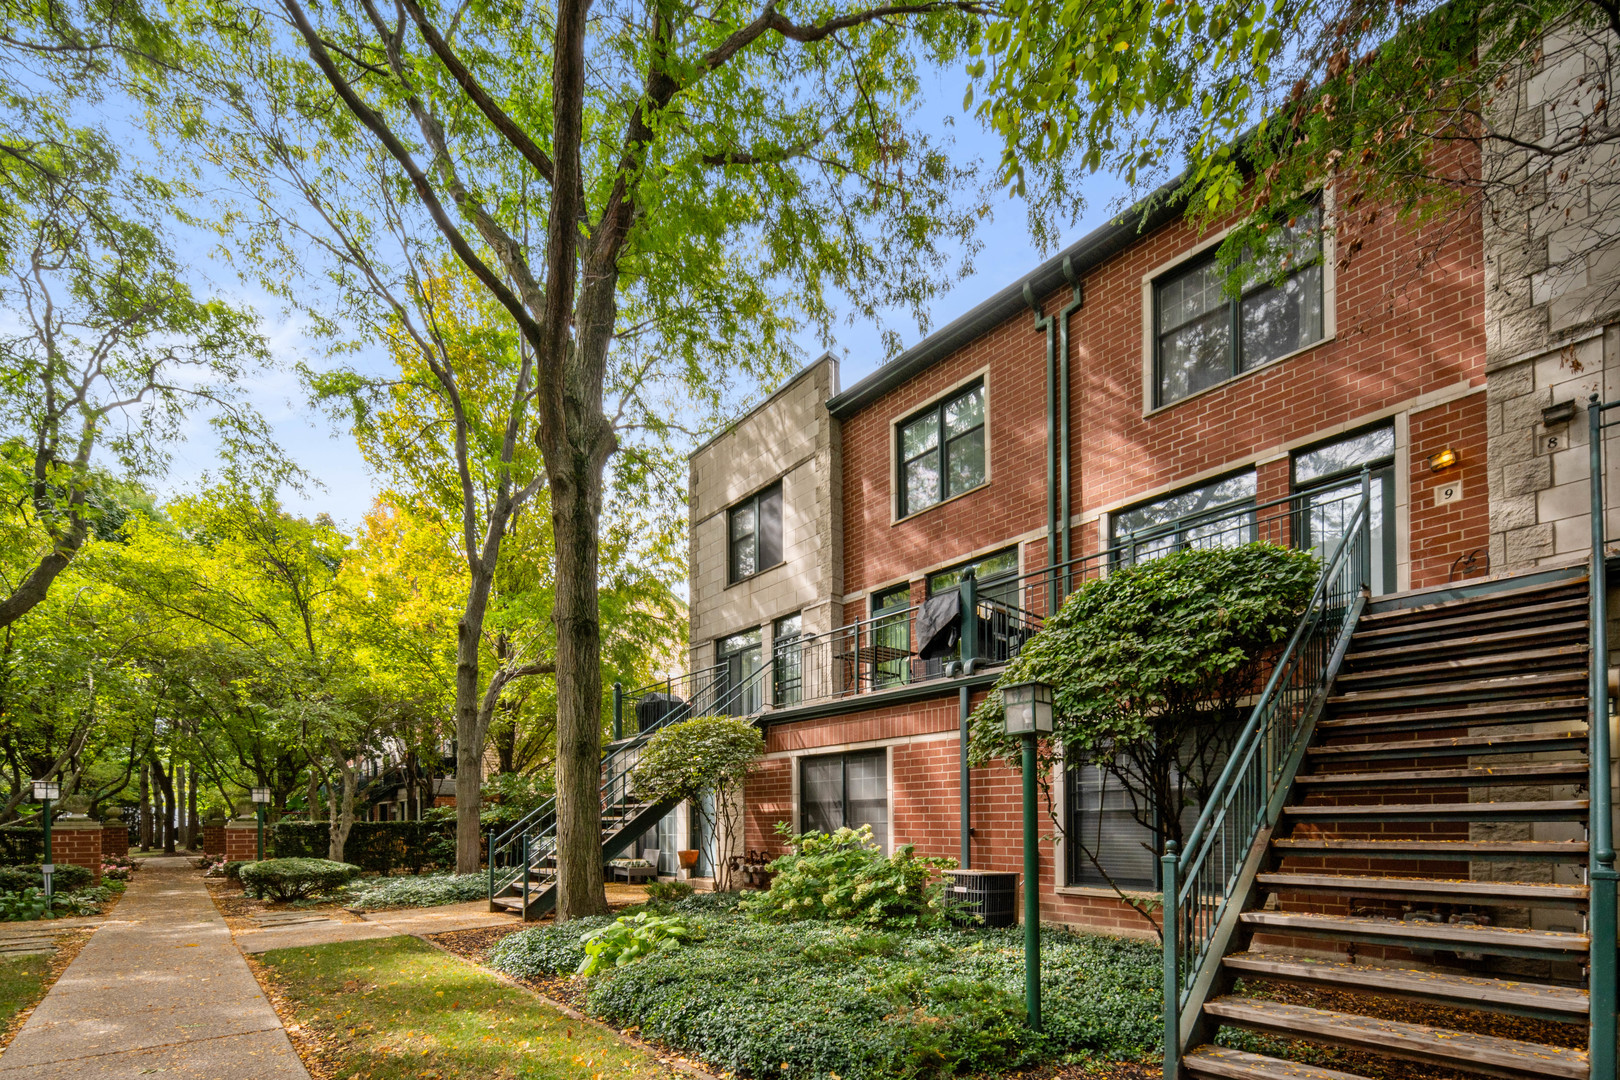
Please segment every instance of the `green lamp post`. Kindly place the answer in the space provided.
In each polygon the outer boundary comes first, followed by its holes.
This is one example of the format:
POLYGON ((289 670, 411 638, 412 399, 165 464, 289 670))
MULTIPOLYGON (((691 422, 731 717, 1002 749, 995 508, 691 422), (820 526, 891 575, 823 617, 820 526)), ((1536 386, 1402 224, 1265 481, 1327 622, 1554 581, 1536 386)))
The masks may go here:
POLYGON ((1038 682, 1026 682, 1001 688, 1006 734, 1019 736, 1022 741, 1023 876, 1026 995, 1026 1007, 1030 1027, 1038 1032, 1041 1028, 1039 865, 1036 792, 1036 745, 1039 738, 1053 732, 1053 691, 1050 685, 1038 682))
POLYGON ((266 806, 272 801, 272 793, 268 787, 254 787, 251 791, 251 799, 255 805, 257 821, 257 859, 261 862, 264 858, 264 830, 266 806))
POLYGON ((42 871, 44 894, 48 899, 53 894, 52 879, 54 868, 52 857, 51 824, 51 803, 60 797, 60 787, 58 781, 36 780, 32 782, 32 792, 34 799, 42 804, 41 816, 42 820, 44 849, 42 871))

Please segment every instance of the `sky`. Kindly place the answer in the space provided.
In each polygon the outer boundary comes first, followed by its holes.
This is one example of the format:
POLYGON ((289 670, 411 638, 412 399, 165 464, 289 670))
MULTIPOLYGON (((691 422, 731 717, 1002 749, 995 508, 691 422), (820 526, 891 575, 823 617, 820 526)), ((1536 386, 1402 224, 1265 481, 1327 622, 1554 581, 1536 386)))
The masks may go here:
MULTIPOLYGON (((381 487, 362 459, 351 437, 329 417, 311 407, 293 368, 300 360, 318 360, 321 350, 300 319, 283 311, 280 301, 244 284, 214 246, 200 235, 189 238, 191 264, 198 278, 222 294, 259 310, 278 365, 244 388, 272 427, 280 447, 311 478, 301 491, 282 492, 288 510, 304 515, 326 514, 349 530, 357 526, 381 487)), ((1052 252, 1038 250, 1030 237, 1024 202, 1001 190, 992 199, 971 271, 931 304, 929 326, 934 330, 1032 269, 1052 252)), ((966 78, 958 71, 935 72, 918 112, 918 123, 932 135, 952 138, 957 158, 975 158, 992 170, 1000 143, 961 107, 966 78)), ((166 494, 195 489, 216 467, 218 444, 203 419, 192 422, 185 442, 173 448, 171 469, 157 487, 166 494)), ((878 326, 839 324, 833 351, 841 357, 840 378, 846 388, 873 371, 883 357, 878 326)), ((1066 245, 1102 223, 1117 203, 1123 187, 1110 177, 1097 177, 1086 189, 1087 210, 1079 224, 1062 231, 1059 244, 1066 245)), ((886 318, 908 348, 923 336, 907 313, 893 312, 886 318)), ((807 359, 821 355, 824 346, 814 334, 806 333, 797 341, 807 359)), ((381 372, 387 363, 381 357, 361 355, 348 361, 381 372)), ((774 388, 764 387, 750 401, 774 388)))

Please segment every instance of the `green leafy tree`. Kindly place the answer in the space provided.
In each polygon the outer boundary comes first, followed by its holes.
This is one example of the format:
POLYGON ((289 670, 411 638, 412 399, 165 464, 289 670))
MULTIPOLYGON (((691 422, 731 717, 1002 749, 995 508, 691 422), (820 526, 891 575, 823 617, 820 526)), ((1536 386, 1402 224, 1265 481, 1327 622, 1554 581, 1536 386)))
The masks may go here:
POLYGON ((708 835, 727 838, 727 849, 715 852, 716 873, 721 889, 730 889, 730 853, 740 831, 740 800, 745 780, 765 751, 763 734, 748 720, 726 716, 695 717, 658 730, 642 747, 632 778, 637 795, 652 803, 689 802, 705 823, 708 835), (720 830, 721 818, 727 827, 720 830))
MULTIPOLYGON (((805 323, 828 328, 833 290, 849 296, 857 313, 924 305, 945 281, 946 243, 967 243, 980 214, 954 199, 971 178, 908 121, 920 84, 919 63, 949 60, 983 8, 973 0, 938 0, 807 9, 586 5, 448 8, 432 3, 310 8, 296 0, 244 6, 183 4, 202 91, 217 109, 230 169, 271 152, 245 114, 271 115, 311 136, 290 141, 306 174, 335 175, 398 219, 409 255, 454 256, 509 320, 533 369, 533 432, 543 458, 554 546, 560 919, 605 911, 600 853, 601 533, 608 462, 622 446, 676 431, 674 404, 724 404, 736 373, 771 384, 785 370, 792 333, 805 323)), ((351 252, 331 250, 335 265, 357 266, 351 252)), ((309 230, 333 237, 324 219, 309 230)))
MULTIPOLYGON (((1547 220, 1567 212, 1584 219, 1587 194, 1620 181, 1612 150, 1620 131, 1607 117, 1620 8, 1609 0, 1313 0, 1268 4, 1204 0, 1008 0, 998 21, 972 44, 979 115, 1004 139, 1002 178, 1029 195, 1034 225, 1051 229, 1050 206, 1079 210, 1086 175, 1099 169, 1120 175, 1139 198, 1158 186, 1199 225, 1236 223, 1221 249, 1235 288, 1245 275, 1242 251, 1264 249, 1277 235, 1277 222, 1297 217, 1325 184, 1333 188, 1322 227, 1337 236, 1340 260, 1352 258, 1373 226, 1388 216, 1437 226, 1412 257, 1417 270, 1430 250, 1484 212, 1511 229, 1512 210, 1534 191, 1547 220), (1546 80, 1545 109, 1525 95, 1531 76, 1546 80)), ((1620 239, 1613 224, 1597 223, 1593 247, 1620 239)))
MULTIPOLYGON (((971 718, 970 759, 979 765, 1000 757, 1020 768, 1021 737, 1006 735, 1000 687, 1030 681, 1046 682, 1054 688, 1054 734, 1039 744, 1037 767, 1055 828, 1065 829, 1053 806, 1048 781, 1055 767, 1095 766, 1126 793, 1132 816, 1162 844, 1183 839, 1183 811, 1203 805, 1242 726, 1241 700, 1256 692, 1271 660, 1292 631, 1315 586, 1319 563, 1314 555, 1262 542, 1236 547, 1188 549, 1135 566, 1118 568, 1078 589, 1010 664, 971 718)), ((1064 831, 1065 842, 1076 845, 1108 881, 1094 838, 1064 831)), ((1116 886, 1116 891, 1140 910, 1146 909, 1116 886)))

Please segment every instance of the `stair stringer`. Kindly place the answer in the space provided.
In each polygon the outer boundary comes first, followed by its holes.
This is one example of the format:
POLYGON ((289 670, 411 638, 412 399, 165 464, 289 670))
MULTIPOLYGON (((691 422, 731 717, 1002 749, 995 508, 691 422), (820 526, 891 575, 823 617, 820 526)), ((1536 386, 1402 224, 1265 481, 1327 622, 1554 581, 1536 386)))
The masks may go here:
MULTIPOLYGON (((1223 908, 1208 949, 1179 1014, 1180 1044, 1177 1048, 1177 1065, 1190 1048, 1212 1040, 1214 1027, 1204 1015, 1205 1002, 1229 990, 1233 977, 1223 962, 1227 955, 1247 949, 1254 932, 1240 921, 1240 916, 1254 906, 1259 895, 1257 877, 1275 862, 1270 843, 1283 810, 1296 796, 1296 780, 1326 703, 1349 650, 1354 631, 1369 600, 1364 588, 1346 616, 1346 625, 1325 668, 1324 678, 1309 702, 1301 727, 1281 772, 1282 778, 1268 805, 1265 818, 1234 880, 1228 903, 1223 908)), ((1178 1080, 1167 1073, 1166 1080, 1178 1080)))

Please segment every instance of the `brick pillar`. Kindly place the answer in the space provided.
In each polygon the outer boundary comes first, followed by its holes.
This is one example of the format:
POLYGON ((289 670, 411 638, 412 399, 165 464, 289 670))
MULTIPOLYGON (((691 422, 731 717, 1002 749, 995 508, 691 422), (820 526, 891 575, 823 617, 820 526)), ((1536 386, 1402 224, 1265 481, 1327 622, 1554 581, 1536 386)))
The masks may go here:
POLYGON ((68 818, 52 823, 52 857, 54 865, 71 864, 85 867, 92 872, 92 885, 99 885, 101 878, 102 835, 103 827, 100 821, 82 818, 68 818))
POLYGON ((221 816, 204 820, 202 832, 204 855, 217 856, 225 854, 226 850, 226 821, 221 816))
POLYGON ((127 856, 129 851, 129 830, 127 825, 122 819, 110 818, 102 821, 103 836, 101 842, 101 852, 104 857, 110 855, 127 856))
POLYGON ((231 820, 222 827, 224 842, 224 851, 227 861, 253 861, 257 859, 257 824, 255 820, 231 820))

